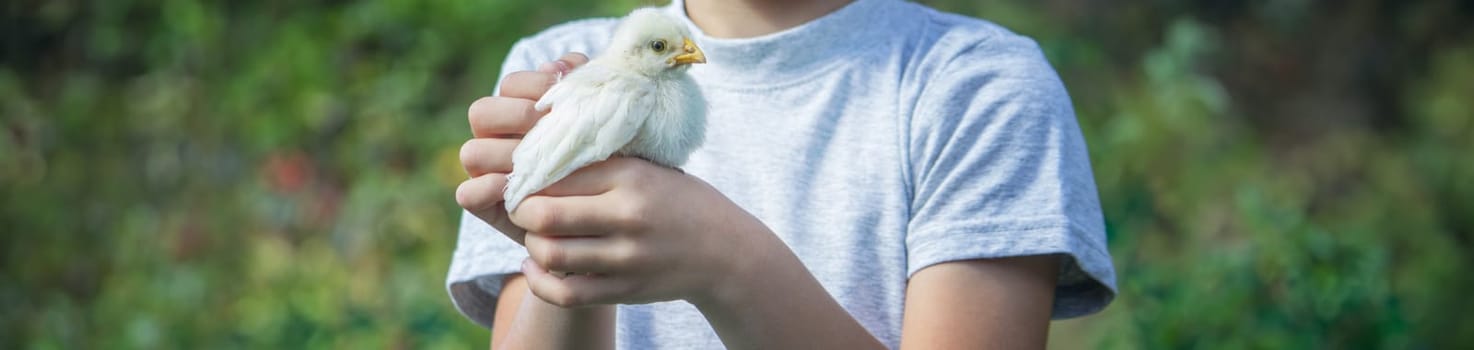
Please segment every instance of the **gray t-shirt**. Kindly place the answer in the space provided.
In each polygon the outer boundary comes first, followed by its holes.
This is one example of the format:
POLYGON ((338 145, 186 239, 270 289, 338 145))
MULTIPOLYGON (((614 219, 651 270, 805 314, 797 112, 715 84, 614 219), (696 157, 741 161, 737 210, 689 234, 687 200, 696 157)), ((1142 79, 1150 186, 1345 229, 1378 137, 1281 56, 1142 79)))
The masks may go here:
MULTIPOLYGON (((1056 253, 1065 255, 1053 306, 1056 319, 1079 316, 1102 310, 1115 296, 1115 280, 1087 152, 1064 86, 1032 40, 985 21, 939 12, 917 4, 888 0, 859 0, 837 11, 795 28, 757 38, 721 39, 706 36, 686 19, 680 0, 666 9, 686 22, 710 62, 690 69, 710 104, 708 139, 683 169, 708 182, 775 231, 842 306, 885 345, 899 346, 907 277, 924 267, 948 261, 1056 253)), ((490 326, 502 278, 518 271, 526 250, 474 217, 465 214, 446 285, 459 311, 481 325, 490 326)), ((682 301, 618 307, 617 346, 626 349, 721 348, 718 337, 693 306, 682 301)), ((591 19, 562 24, 516 43, 501 74, 530 69, 572 51, 598 55, 617 21, 613 19, 591 19)))

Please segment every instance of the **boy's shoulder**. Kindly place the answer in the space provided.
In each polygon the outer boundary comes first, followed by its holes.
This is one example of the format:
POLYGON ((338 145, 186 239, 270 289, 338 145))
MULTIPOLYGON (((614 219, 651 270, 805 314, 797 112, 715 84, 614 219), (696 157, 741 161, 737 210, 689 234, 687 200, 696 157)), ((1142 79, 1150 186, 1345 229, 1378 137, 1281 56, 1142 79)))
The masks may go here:
POLYGON ((1010 75, 1023 74, 1053 73, 1036 41, 1026 36, 1015 33, 1008 29, 991 21, 937 10, 923 5, 907 2, 902 5, 911 8, 907 13, 912 13, 917 24, 915 34, 904 36, 910 40, 907 45, 916 47, 914 61, 925 71, 940 70, 953 71, 964 65, 970 69, 985 69, 1010 75))
POLYGON ((1022 37, 993 22, 981 19, 938 10, 924 5, 906 2, 904 6, 909 7, 911 11, 903 11, 914 16, 914 20, 922 21, 922 39, 934 39, 941 43, 971 46, 997 40, 1005 42, 1022 37))

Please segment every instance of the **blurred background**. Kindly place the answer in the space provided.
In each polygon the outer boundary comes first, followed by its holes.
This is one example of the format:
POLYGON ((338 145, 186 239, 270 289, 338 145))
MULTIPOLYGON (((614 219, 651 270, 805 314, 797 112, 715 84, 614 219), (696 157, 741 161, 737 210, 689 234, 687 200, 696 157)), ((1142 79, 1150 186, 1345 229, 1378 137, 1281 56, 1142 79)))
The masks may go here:
MULTIPOLYGON (((483 348, 489 333, 459 316, 442 287, 459 214, 451 193, 464 176, 457 162, 469 102, 492 91, 503 55, 515 39, 568 19, 625 14, 638 1, 384 0, 365 1, 11 0, 0 8, 0 348, 483 348)), ((1071 91, 1090 149, 1119 278, 1120 297, 1102 314, 1054 324, 1054 348, 1459 348, 1474 344, 1474 271, 1474 57, 1474 1, 1029 1, 1008 1, 923 1, 941 9, 989 19, 1037 39, 1071 91)))

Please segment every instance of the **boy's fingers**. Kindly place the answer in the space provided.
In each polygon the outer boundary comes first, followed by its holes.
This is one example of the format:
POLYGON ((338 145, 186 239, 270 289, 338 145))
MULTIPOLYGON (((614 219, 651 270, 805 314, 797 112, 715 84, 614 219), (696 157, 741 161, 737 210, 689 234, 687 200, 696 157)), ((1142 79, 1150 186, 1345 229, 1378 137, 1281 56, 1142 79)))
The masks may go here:
POLYGON ((459 153, 459 157, 463 167, 471 177, 478 177, 490 173, 510 173, 513 168, 512 159, 512 154, 521 139, 474 138, 464 143, 459 153))
POLYGON ((529 258, 523 262, 522 272, 530 291, 539 298, 549 303, 563 307, 575 307, 615 303, 622 289, 629 288, 616 288, 616 282, 611 277, 594 274, 574 273, 570 274, 562 273, 555 275, 529 258))
POLYGON ((577 236, 599 236, 623 226, 619 221, 609 217, 611 213, 608 203, 603 203, 602 198, 587 196, 561 197, 534 195, 526 198, 510 215, 512 222, 528 231, 550 236, 570 237, 577 236))
POLYGON ((536 71, 554 74, 561 73, 566 74, 572 70, 587 63, 589 58, 581 53, 571 52, 564 55, 557 60, 541 64, 536 71))
POLYGON ((555 61, 541 65, 537 71, 518 71, 507 75, 501 82, 501 96, 512 97, 533 100, 539 100, 545 92, 565 74, 578 67, 588 63, 588 58, 580 53, 570 53, 555 61))
MULTIPOLYGON (((537 265, 532 258, 527 258, 522 265, 522 272, 530 291, 539 298, 549 303, 563 307, 570 307, 586 305, 587 301, 583 300, 583 296, 578 295, 570 285, 566 283, 561 273, 557 276, 550 273, 547 269, 537 265)), ((590 278, 586 276, 575 275, 566 276, 570 280, 576 278, 590 278)))
POLYGON ((502 190, 506 183, 506 176, 502 174, 487 174, 469 179, 461 183, 456 190, 456 200, 461 207, 474 214, 479 214, 488 210, 497 208, 499 203, 503 200, 502 190))
POLYGON ((560 60, 567 62, 574 68, 581 66, 587 63, 590 59, 585 54, 578 52, 569 52, 560 58, 560 60))
POLYGON ((546 62, 538 66, 537 72, 553 74, 555 78, 559 77, 559 73, 565 74, 572 70, 572 65, 561 60, 554 61, 546 62))
POLYGON ((488 174, 464 181, 456 190, 456 200, 461 207, 474 216, 506 235, 511 239, 519 244, 523 243, 526 231, 512 223, 506 212, 502 207, 502 193, 506 183, 506 178, 504 174, 488 174))
POLYGON ((531 71, 519 71, 508 74, 501 82, 500 95, 502 96, 536 101, 541 98, 546 91, 558 80, 554 73, 531 71))
POLYGON ((533 195, 554 196, 558 197, 579 196, 592 196, 605 193, 612 189, 613 183, 607 176, 608 172, 594 166, 590 166, 578 170, 533 195))
POLYGON ((477 100, 468 108, 468 118, 474 137, 507 137, 525 134, 543 114, 534 110, 535 101, 519 98, 511 98, 503 96, 489 96, 477 100))
POLYGON ((556 196, 592 196, 606 193, 618 186, 622 182, 626 182, 643 176, 639 167, 652 165, 645 160, 627 157, 612 157, 606 160, 594 163, 579 169, 537 193, 541 195, 556 196))
POLYGON ((541 266, 552 271, 573 271, 579 273, 606 273, 616 270, 626 259, 627 245, 618 244, 614 238, 606 237, 554 237, 536 233, 525 235, 524 243, 530 257, 541 266))

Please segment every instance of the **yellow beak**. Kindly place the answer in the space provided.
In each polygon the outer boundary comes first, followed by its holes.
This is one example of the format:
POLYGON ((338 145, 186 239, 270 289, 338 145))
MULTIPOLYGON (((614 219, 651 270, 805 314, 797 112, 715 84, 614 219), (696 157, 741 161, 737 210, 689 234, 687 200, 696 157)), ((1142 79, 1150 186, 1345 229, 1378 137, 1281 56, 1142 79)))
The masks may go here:
POLYGON ((676 65, 706 63, 706 59, 703 52, 688 38, 683 38, 683 53, 674 57, 672 62, 676 65))

